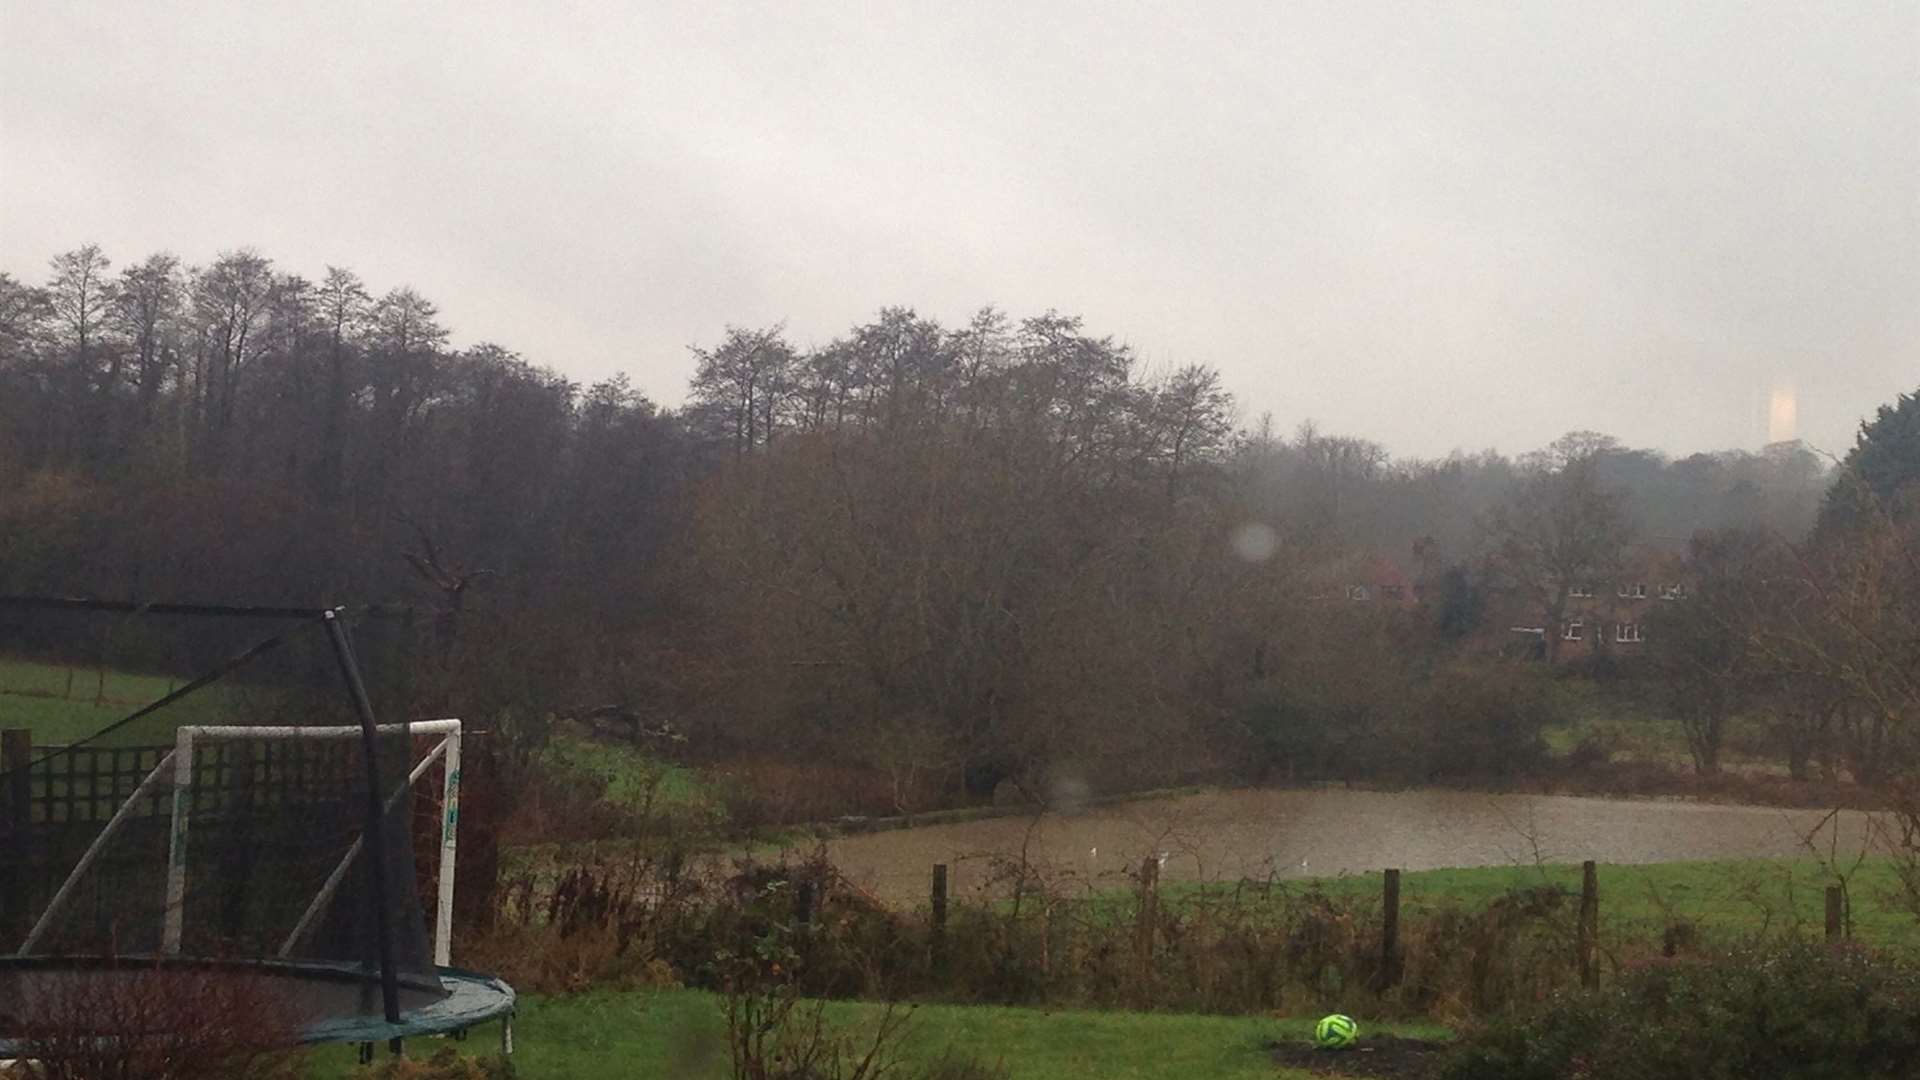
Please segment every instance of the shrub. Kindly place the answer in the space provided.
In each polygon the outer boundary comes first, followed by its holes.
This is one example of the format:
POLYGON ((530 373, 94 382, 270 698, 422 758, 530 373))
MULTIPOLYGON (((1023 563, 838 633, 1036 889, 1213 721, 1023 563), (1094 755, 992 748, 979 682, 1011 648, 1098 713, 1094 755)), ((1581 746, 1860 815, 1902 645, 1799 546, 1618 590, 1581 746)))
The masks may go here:
MULTIPOLYGON (((761 758, 744 758, 732 760, 716 772, 715 783, 726 811, 728 824, 737 831, 831 821, 842 816, 885 816, 897 813, 902 793, 882 771, 860 767, 819 763, 798 764, 761 758)), ((906 793, 911 805, 925 805, 935 801, 934 793, 920 784, 906 793)))
POLYGON ((803 997, 804 948, 812 926, 774 922, 739 951, 720 950, 708 968, 721 993, 732 1080, 1007 1080, 1007 1069, 967 1055, 948 1054, 928 1066, 906 1064, 902 1052, 913 1009, 888 1002, 871 1024, 843 1025, 828 1020, 826 1002, 803 997))
POLYGON ((528 869, 507 882, 492 930, 463 943, 471 963, 499 973, 524 991, 543 993, 579 991, 592 987, 673 986, 678 980, 668 960, 675 949, 691 949, 684 939, 701 936, 712 911, 719 910, 711 877, 694 866, 692 855, 672 840, 637 839, 580 861, 528 869))
POLYGON ((1401 775, 1407 771, 1409 741, 1404 730, 1393 723, 1402 709, 1406 684, 1394 670, 1351 672, 1346 677, 1309 680, 1271 679, 1253 689, 1237 708, 1238 723, 1253 737, 1249 776, 1258 779, 1303 780, 1325 778, 1349 779, 1401 775))
POLYGON ((1562 719, 1548 677, 1537 671, 1508 664, 1462 664, 1437 671, 1421 689, 1417 710, 1426 772, 1429 778, 1487 778, 1506 780, 1542 769, 1549 757, 1542 730, 1562 719))
POLYGON ((1637 1080, 1728 1080, 1763 1076, 1781 1080, 1840 1080, 1846 1078, 1911 1077, 1920 1063, 1920 969, 1855 947, 1790 943, 1754 946, 1706 957, 1654 962, 1626 971, 1613 986, 1598 992, 1560 995, 1539 1009, 1499 1021, 1469 1038, 1442 1073, 1449 1080, 1555 1080, 1565 1077, 1633 1077, 1637 1080))

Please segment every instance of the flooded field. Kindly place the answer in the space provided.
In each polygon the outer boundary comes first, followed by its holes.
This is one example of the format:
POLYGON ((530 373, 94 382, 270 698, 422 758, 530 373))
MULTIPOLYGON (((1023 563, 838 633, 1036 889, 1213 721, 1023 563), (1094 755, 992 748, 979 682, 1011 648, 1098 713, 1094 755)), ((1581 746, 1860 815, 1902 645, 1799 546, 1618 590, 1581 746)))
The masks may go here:
MULTIPOLYGON (((1111 888, 1147 856, 1164 857, 1160 874, 1167 880, 1318 877, 1395 867, 1410 870, 1593 860, 1615 863, 1808 855, 1807 840, 1826 815, 1819 811, 1661 801, 1427 790, 1384 792, 1327 788, 1212 792, 1089 809, 1081 813, 1007 818, 843 837, 828 844, 833 861, 848 877, 890 904, 925 900, 932 864, 948 863, 954 890, 963 893, 991 888, 1008 860, 1024 860, 1049 875, 1074 875, 1111 888)), ((1821 851, 1858 852, 1870 830, 1867 816, 1849 812, 1813 837, 1821 851)))

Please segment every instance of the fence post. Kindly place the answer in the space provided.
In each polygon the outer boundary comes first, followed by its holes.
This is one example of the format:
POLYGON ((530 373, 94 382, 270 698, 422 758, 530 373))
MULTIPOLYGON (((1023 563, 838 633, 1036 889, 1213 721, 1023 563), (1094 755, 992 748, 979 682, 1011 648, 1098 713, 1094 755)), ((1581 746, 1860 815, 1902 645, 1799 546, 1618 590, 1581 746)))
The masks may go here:
POLYGON ((1582 865, 1583 881, 1577 931, 1577 951, 1581 985, 1588 990, 1598 987, 1598 972, 1595 960, 1595 949, 1597 934, 1598 904, 1597 869, 1594 860, 1585 860, 1582 865))
POLYGON ((8 866, 10 871, 4 876, 13 884, 0 890, 0 940, 14 947, 26 936, 29 903, 26 890, 32 878, 28 864, 31 853, 31 778, 28 766, 32 755, 32 732, 27 729, 10 729, 0 733, 0 777, 5 778, 5 789, 0 791, 0 857, 8 866))
POLYGON ((946 932, 948 897, 948 868, 946 864, 935 864, 932 871, 929 951, 930 967, 935 978, 944 978, 946 963, 946 932))
POLYGON ((1154 855, 1148 855, 1143 861, 1141 869, 1141 898, 1136 933, 1136 950, 1143 965, 1150 967, 1153 955, 1155 928, 1157 920, 1157 888, 1159 861, 1154 855))
POLYGON ((795 891, 795 918, 798 925, 804 927, 811 923, 815 901, 815 884, 811 879, 798 881, 795 891))
POLYGON ((1830 942, 1840 940, 1844 935, 1844 900, 1841 886, 1830 885, 1825 888, 1825 939, 1830 942))
POLYGON ((1383 990, 1397 985, 1400 980, 1399 929, 1400 883, 1401 870, 1388 868, 1384 873, 1382 919, 1382 949, 1379 985, 1383 990))

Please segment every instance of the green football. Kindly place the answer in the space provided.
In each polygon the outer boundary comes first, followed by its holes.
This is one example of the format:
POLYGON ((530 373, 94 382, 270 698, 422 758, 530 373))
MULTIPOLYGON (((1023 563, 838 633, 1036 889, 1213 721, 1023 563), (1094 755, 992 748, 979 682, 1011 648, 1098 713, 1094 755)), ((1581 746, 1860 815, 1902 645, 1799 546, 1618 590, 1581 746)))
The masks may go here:
POLYGON ((1352 1018, 1342 1014, 1332 1014, 1321 1019, 1316 1026, 1314 1036, 1317 1046, 1326 1049, 1339 1049, 1351 1047, 1356 1041, 1358 1034, 1358 1026, 1352 1018))

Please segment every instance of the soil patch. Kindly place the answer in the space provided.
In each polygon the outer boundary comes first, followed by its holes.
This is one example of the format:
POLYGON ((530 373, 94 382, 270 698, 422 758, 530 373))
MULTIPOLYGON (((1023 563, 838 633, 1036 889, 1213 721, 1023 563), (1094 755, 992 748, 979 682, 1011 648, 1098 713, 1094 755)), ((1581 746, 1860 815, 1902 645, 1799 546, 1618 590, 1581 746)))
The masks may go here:
POLYGON ((1323 1050, 1301 1040, 1272 1043, 1272 1057, 1277 1064, 1321 1076, 1368 1078, 1386 1078, 1390 1080, 1427 1080, 1436 1076, 1450 1043, 1379 1035, 1364 1037, 1358 1045, 1344 1050, 1323 1050))

